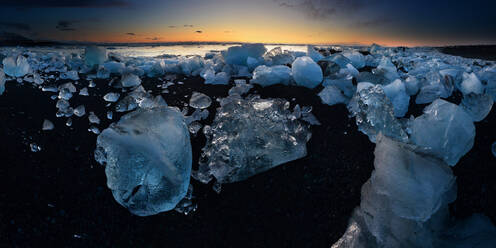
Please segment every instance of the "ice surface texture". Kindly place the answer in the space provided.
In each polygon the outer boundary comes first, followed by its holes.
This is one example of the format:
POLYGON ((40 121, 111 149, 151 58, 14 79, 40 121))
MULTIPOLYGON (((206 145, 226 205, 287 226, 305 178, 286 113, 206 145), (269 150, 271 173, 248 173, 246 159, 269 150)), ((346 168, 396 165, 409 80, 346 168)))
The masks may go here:
POLYGON ((449 165, 454 166, 459 160, 463 156, 473 147, 475 135, 475 127, 470 116, 460 107, 454 104, 441 99, 438 99, 424 109, 424 114, 418 117, 413 121, 412 128, 411 140, 414 144, 432 149, 432 152, 445 161, 449 165))
POLYGON ((3 70, 3 69, 0 68, 0 95, 2 95, 5 90, 5 83, 6 79, 5 78, 5 74, 3 70))
POLYGON ((253 79, 249 82, 253 83, 258 84, 264 87, 277 84, 281 84, 288 85, 291 80, 291 68, 283 65, 278 65, 270 67, 263 65, 256 67, 253 73, 253 79))
POLYGON ((294 80, 298 86, 303 86, 309 88, 314 88, 321 83, 323 79, 323 75, 321 67, 309 57, 305 56, 304 57, 300 57, 295 60, 292 65, 292 72, 294 80))
POLYGON ((173 209, 176 205, 187 193, 190 178, 192 159, 192 153, 188 129, 184 121, 183 115, 175 109, 168 107, 159 107, 150 109, 140 109, 123 116, 119 122, 112 124, 98 136, 95 157, 97 161, 105 165, 105 172, 107 176, 107 185, 112 191, 114 197, 118 203, 127 208, 134 214, 144 216, 155 214, 173 209))
POLYGON ((247 61, 249 57, 256 59, 260 58, 264 55, 267 50, 263 44, 244 44, 240 46, 234 46, 227 49, 224 54, 225 63, 229 64, 242 65, 247 65, 247 61))
POLYGON ((297 119, 289 109, 289 102, 283 99, 264 99, 254 96, 244 99, 237 94, 221 100, 221 106, 217 111, 215 118, 211 127, 205 127, 204 132, 207 138, 207 144, 204 148, 198 171, 194 174, 197 179, 205 183, 209 182, 213 176, 220 183, 227 183, 240 181, 281 164, 306 156, 306 143, 310 138, 311 134, 307 125, 297 119))

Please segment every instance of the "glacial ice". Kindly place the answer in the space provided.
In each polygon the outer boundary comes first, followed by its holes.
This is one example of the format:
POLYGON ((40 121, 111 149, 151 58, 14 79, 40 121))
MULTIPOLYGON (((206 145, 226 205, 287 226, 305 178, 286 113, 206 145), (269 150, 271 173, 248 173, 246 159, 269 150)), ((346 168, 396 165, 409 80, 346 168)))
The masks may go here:
POLYGON ((103 99, 108 102, 114 102, 118 101, 119 97, 120 97, 120 93, 110 92, 105 95, 104 95, 103 99))
POLYGON ((197 92, 193 92, 189 102, 189 104, 192 108, 199 109, 203 109, 207 108, 211 105, 212 101, 210 97, 202 93, 197 92))
POLYGON ((398 79, 393 82, 383 87, 384 92, 391 102, 393 106, 395 117, 403 117, 406 113, 408 110, 410 98, 411 97, 407 94, 405 84, 399 79, 398 79))
POLYGON ((73 80, 75 81, 80 79, 77 71, 73 70, 69 71, 68 71, 60 74, 60 78, 63 79, 68 79, 73 80))
POLYGON ((45 119, 43 122, 42 126, 42 130, 45 131, 53 130, 54 128, 54 124, 49 120, 45 119))
POLYGON ((104 63, 107 59, 108 55, 106 49, 103 47, 91 46, 89 46, 85 48, 85 61, 86 65, 91 66, 97 66, 104 63))
POLYGON ((18 55, 17 58, 11 57, 7 57, 3 59, 3 69, 5 74, 12 77, 16 77, 19 78, 24 76, 30 72, 31 68, 26 58, 22 55, 18 55))
POLYGON ((178 203, 187 193, 190 179, 192 160, 192 152, 188 129, 184 121, 183 115, 175 109, 168 107, 160 107, 149 109, 140 109, 123 116, 119 122, 112 124, 97 137, 97 148, 95 152, 95 159, 100 163, 105 165, 105 172, 107 176, 107 185, 111 190, 116 201, 134 214, 141 216, 147 216, 174 209, 178 203))
POLYGON ((84 87, 84 88, 80 90, 79 95, 84 96, 89 96, 88 89, 89 88, 84 87))
POLYGON ((258 84, 264 87, 272 85, 279 84, 288 85, 291 79, 291 68, 284 65, 278 65, 269 67, 264 65, 256 67, 253 73, 253 79, 249 82, 253 83, 258 84))
POLYGON ((321 83, 323 79, 323 75, 322 70, 318 64, 313 61, 310 57, 304 56, 305 57, 300 57, 295 60, 292 65, 292 72, 294 80, 298 86, 303 86, 309 88, 314 88, 321 83))
POLYGON ((329 86, 325 86, 325 87, 318 95, 321 99, 322 103, 326 104, 331 106, 337 104, 341 104, 341 103, 345 104, 350 100, 344 96, 340 89, 335 86, 331 85, 329 86))
POLYGON ((415 119, 412 124, 412 129, 411 140, 414 144, 431 149, 432 153, 445 161, 449 165, 454 166, 459 160, 463 156, 473 147, 475 135, 475 127, 472 121, 472 117, 465 112, 463 108, 439 98, 425 108, 423 114, 415 119))
POLYGON ((460 91, 465 95, 472 93, 477 94, 482 94, 484 90, 484 88, 482 84, 476 75, 473 73, 467 74, 469 73, 463 73, 463 80, 461 84, 461 87, 460 91))
POLYGON ((192 175, 198 180, 207 184, 214 176, 218 183, 227 183, 240 181, 281 164, 306 156, 306 143, 310 138, 311 134, 307 125, 298 120, 289 109, 289 102, 282 99, 262 99, 257 96, 253 96, 243 99, 238 94, 222 99, 211 127, 206 125, 203 132, 207 138, 207 145, 203 148, 199 169, 192 175))
POLYGON ((348 105, 348 109, 352 116, 356 118, 356 123, 359 130, 368 136, 371 141, 375 143, 376 137, 379 133, 399 141, 406 142, 408 138, 407 134, 394 114, 394 109, 388 98, 387 98, 381 85, 373 85, 369 83, 360 83, 357 88, 357 92, 348 105))
POLYGON ((290 53, 285 51, 284 53, 281 48, 282 47, 276 47, 271 50, 264 55, 264 59, 266 64, 271 66, 276 65, 284 65, 291 64, 295 58, 294 58, 293 54, 290 53))
POLYGON ((96 115, 95 113, 91 111, 90 113, 89 111, 88 119, 91 124, 100 124, 100 119, 96 115))
POLYGON ((349 59, 354 68, 359 69, 365 67, 365 56, 363 56, 360 52, 356 51, 346 51, 342 53, 342 55, 349 59))
POLYGON ((131 73, 127 73, 122 75, 121 80, 122 87, 133 87, 137 86, 141 84, 141 79, 136 75, 131 73))
POLYGON ((229 95, 234 95, 236 94, 241 96, 249 92, 253 87, 253 85, 252 84, 248 84, 247 85, 246 80, 239 80, 239 79, 234 81, 235 85, 235 86, 231 88, 228 92, 229 95))
POLYGON ((467 95, 464 95, 460 105, 472 118, 473 121, 476 122, 482 121, 490 112, 492 108, 494 101, 490 94, 475 94, 471 93, 467 95))
POLYGON ((233 46, 228 48, 223 54, 224 58, 226 64, 245 65, 246 67, 248 56, 256 59, 260 58, 265 54, 267 50, 263 44, 244 44, 240 46, 233 46))
POLYGON ((307 48, 307 56, 311 58, 314 62, 317 62, 323 59, 324 57, 323 55, 318 52, 314 46, 308 45, 307 48))
POLYGON ((83 105, 79 105, 78 107, 74 108, 74 115, 78 116, 76 117, 81 117, 85 115, 86 111, 85 110, 85 106, 83 105))

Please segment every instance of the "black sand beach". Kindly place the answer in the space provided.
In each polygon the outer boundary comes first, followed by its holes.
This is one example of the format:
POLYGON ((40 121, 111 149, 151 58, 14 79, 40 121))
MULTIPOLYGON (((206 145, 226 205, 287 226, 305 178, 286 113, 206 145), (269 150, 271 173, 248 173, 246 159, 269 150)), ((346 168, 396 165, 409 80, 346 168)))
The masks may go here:
MULTIPOLYGON (((73 126, 65 127, 65 118, 56 118, 55 101, 49 98, 55 93, 43 92, 27 84, 21 85, 15 82, 7 82, 5 95, 0 96, 0 180, 2 187, 0 194, 0 247, 37 247, 49 245, 67 247, 330 247, 345 231, 351 212, 360 203, 360 187, 369 178, 373 167, 374 144, 364 135, 357 130, 354 119, 348 118, 348 111, 344 105, 331 106, 323 105, 317 95, 320 89, 311 90, 294 86, 256 87, 249 92, 267 98, 285 98, 295 104, 313 107, 313 113, 323 125, 312 127, 312 138, 307 145, 308 154, 305 158, 282 165, 242 182, 224 185, 220 194, 215 193, 210 186, 192 180, 197 211, 186 216, 173 211, 147 217, 134 216, 116 202, 107 188, 104 169, 92 158, 97 135, 87 131, 89 123, 86 115, 81 118, 73 117, 73 126), (40 131, 44 118, 54 122, 56 128, 51 131, 40 131), (29 143, 35 143, 43 149, 36 153, 30 152, 29 143)), ((494 108, 486 119, 476 124, 476 140, 473 148, 454 169, 458 185, 458 198, 451 206, 452 215, 461 218, 480 211, 496 222, 496 159, 491 153, 491 145, 496 139, 496 112, 494 108)), ((230 86, 203 85, 201 77, 176 79, 185 83, 168 87, 170 94, 161 94, 169 105, 182 107, 195 90, 214 98, 225 97, 230 86)), ((85 105, 87 113, 92 110, 103 121, 99 126, 102 131, 113 121, 105 119, 106 109, 102 96, 111 90, 106 81, 96 81, 97 88, 89 88, 90 97, 75 95, 71 100, 71 106, 85 105)), ((192 136, 194 168, 205 141, 203 135, 192 136)), ((155 87, 158 79, 144 79, 144 87, 159 95, 161 89, 155 87)), ((211 114, 202 124, 211 123, 218 104, 215 100, 209 110, 211 114)), ((114 121, 121 116, 114 112, 114 121)), ((88 85, 77 85, 78 90, 88 85)))

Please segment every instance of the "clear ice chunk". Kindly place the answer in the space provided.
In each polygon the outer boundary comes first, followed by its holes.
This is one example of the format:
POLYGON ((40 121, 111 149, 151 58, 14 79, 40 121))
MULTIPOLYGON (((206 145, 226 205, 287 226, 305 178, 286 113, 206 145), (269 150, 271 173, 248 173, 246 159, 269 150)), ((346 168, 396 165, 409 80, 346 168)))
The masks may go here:
POLYGON ((325 86, 325 87, 318 95, 321 99, 322 103, 326 104, 331 106, 337 104, 346 104, 349 100, 349 99, 345 97, 340 89, 335 86, 331 85, 332 86, 325 86))
POLYGON ((19 78, 24 76, 30 72, 31 68, 26 58, 22 55, 18 55, 17 58, 11 57, 7 57, 3 59, 3 69, 5 74, 12 77, 16 77, 19 78))
POLYGON ((400 79, 398 79, 393 82, 387 85, 383 86, 384 92, 391 102, 393 106, 395 117, 403 117, 408 111, 410 97, 407 93, 405 85, 400 79))
POLYGON ((210 97, 202 93, 197 92, 193 92, 189 102, 189 104, 192 108, 199 109, 203 109, 207 108, 211 105, 212 101, 210 97))
POLYGON ((483 120, 490 112, 492 108, 494 101, 490 94, 475 94, 471 93, 467 95, 464 95, 460 105, 472 118, 474 122, 478 122, 483 120))
POLYGON ((104 95, 103 99, 108 102, 117 102, 120 96, 120 93, 111 92, 104 95))
POLYGON ((199 168, 193 175, 196 179, 204 183, 209 182, 214 176, 218 183, 227 183, 240 181, 279 165, 306 156, 306 143, 310 138, 311 134, 307 125, 299 121, 289 109, 289 102, 283 99, 262 99, 256 96, 245 99, 236 95, 222 99, 221 106, 217 111, 215 118, 211 127, 205 126, 203 131, 207 138, 206 146, 202 150, 202 155, 199 168))
POLYGON ((49 120, 45 119, 42 125, 42 130, 45 131, 53 130, 54 128, 54 124, 49 120))
POLYGON ((147 216, 174 209, 187 193, 190 179, 192 160, 192 152, 188 129, 184 121, 183 115, 175 109, 168 107, 160 107, 151 109, 140 109, 123 116, 119 122, 112 124, 97 137, 97 148, 95 152, 95 159, 100 163, 105 165, 105 171, 107 178, 107 185, 111 190, 116 201, 134 214, 141 216, 147 216))
POLYGON ((141 84, 141 79, 136 75, 131 73, 127 73, 122 75, 121 80, 122 87, 133 87, 137 86, 141 84))
POLYGON ((90 111, 92 112, 89 112, 88 118, 90 123, 93 124, 100 124, 100 118, 99 120, 98 116, 96 116, 94 112, 90 111))
POLYGON ((375 143, 376 137, 379 133, 399 141, 406 142, 408 137, 406 132, 394 114, 394 109, 389 99, 387 98, 381 85, 375 85, 364 83, 359 83, 356 94, 348 105, 348 109, 352 116, 356 117, 356 123, 359 130, 368 136, 371 141, 375 143))
POLYGON ((227 51, 223 52, 224 59, 227 64, 245 65, 246 67, 248 56, 256 59, 261 57, 265 54, 267 50, 263 44, 244 44, 240 46, 233 46, 228 48, 227 51))

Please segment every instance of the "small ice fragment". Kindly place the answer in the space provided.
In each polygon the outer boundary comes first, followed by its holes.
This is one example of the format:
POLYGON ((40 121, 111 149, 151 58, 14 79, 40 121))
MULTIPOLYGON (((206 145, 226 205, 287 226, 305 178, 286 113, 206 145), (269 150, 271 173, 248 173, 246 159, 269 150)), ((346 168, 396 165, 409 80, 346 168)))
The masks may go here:
POLYGON ((61 74, 60 77, 62 79, 68 79, 75 80, 73 81, 79 80, 78 72, 74 70, 70 71, 68 71, 61 74))
POLYGON ((41 147, 34 143, 31 143, 30 146, 31 151, 33 152, 37 152, 41 151, 41 147))
POLYGON ((68 126, 68 127, 72 126, 72 118, 68 118, 66 122, 66 126, 68 126))
POLYGON ((100 130, 95 126, 92 125, 88 130, 89 131, 93 133, 98 135, 99 133, 100 135, 100 130))
POLYGON ((199 109, 203 109, 207 108, 211 105, 212 101, 210 97, 202 93, 197 92, 193 92, 189 102, 189 105, 193 108, 199 109))
POLYGON ((96 124, 100 124, 100 119, 96 116, 94 112, 90 111, 92 112, 89 112, 89 114, 88 118, 90 123, 96 124))
POLYGON ((93 82, 95 81, 90 81, 88 87, 93 88, 97 85, 93 82))
POLYGON ((120 95, 119 93, 110 92, 105 95, 104 95, 103 99, 108 102, 115 102, 119 99, 120 95))
POLYGON ((193 122, 188 125, 188 130, 189 128, 190 133, 195 134, 202 128, 202 124, 197 121, 195 121, 193 122))
POLYGON ((84 88, 80 90, 79 95, 84 96, 89 96, 88 89, 89 88, 84 87, 84 88))
POLYGON ((107 116, 106 114, 107 118, 107 119, 112 120, 113 116, 113 112, 111 111, 107 111, 107 116))
POLYGON ((54 128, 54 124, 49 120, 45 119, 42 126, 42 130, 46 131, 53 130, 54 128))
POLYGON ((321 99, 322 103, 326 104, 331 106, 337 104, 346 103, 350 100, 349 99, 345 97, 341 91, 336 86, 330 85, 332 86, 325 86, 325 87, 318 95, 321 99))
POLYGON ((318 64, 313 61, 310 57, 300 57, 295 60, 292 65, 292 71, 293 77, 297 85, 302 86, 309 88, 314 88, 321 83, 323 79, 323 75, 322 70, 318 64))
POLYGON ((44 86, 42 89, 43 92, 58 92, 58 88, 54 86, 44 86))
POLYGON ((85 106, 83 105, 81 105, 77 107, 74 110, 74 115, 78 116, 76 117, 81 117, 85 115, 85 106))

